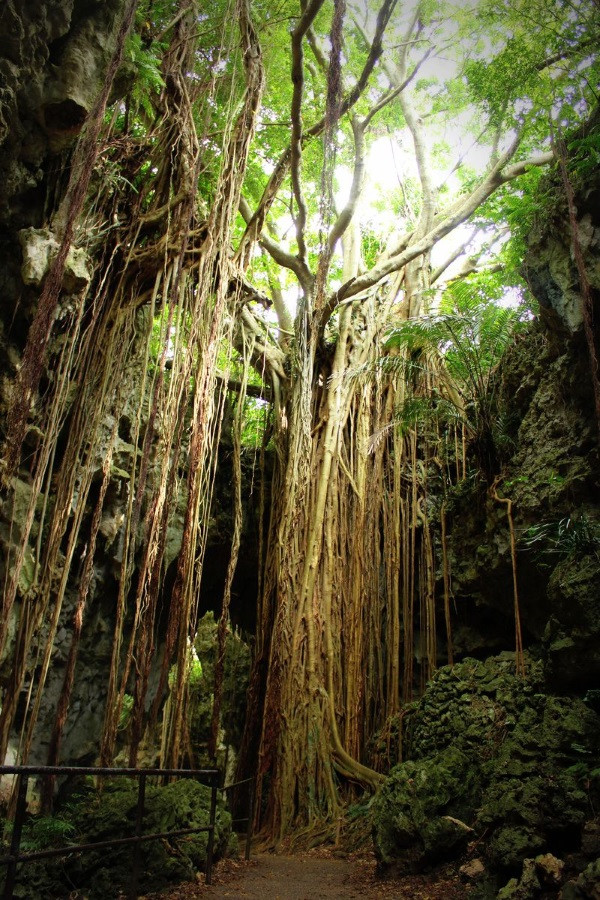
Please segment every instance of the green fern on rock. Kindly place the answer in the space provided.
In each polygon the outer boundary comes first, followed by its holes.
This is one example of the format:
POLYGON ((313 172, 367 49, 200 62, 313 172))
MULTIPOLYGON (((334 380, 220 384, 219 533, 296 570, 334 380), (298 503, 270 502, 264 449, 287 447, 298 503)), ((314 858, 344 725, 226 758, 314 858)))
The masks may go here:
MULTIPOLYGON (((523 325, 523 310, 490 302, 468 281, 455 282, 445 291, 438 313, 407 321, 390 333, 385 344, 387 354, 378 363, 383 370, 401 373, 405 378, 419 372, 429 372, 429 386, 426 392, 427 403, 420 401, 420 406, 444 421, 464 424, 473 444, 478 461, 484 471, 491 471, 497 461, 503 441, 502 416, 498 408, 496 370, 516 331, 523 325)), ((399 423, 415 419, 414 398, 410 394, 397 416, 399 423)))

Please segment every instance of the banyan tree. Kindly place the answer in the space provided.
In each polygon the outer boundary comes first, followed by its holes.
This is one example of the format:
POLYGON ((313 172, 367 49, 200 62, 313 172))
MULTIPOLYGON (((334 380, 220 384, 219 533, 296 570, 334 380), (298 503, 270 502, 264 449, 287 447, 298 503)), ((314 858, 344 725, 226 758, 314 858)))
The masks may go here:
MULTIPOLYGON (((273 462, 255 473, 261 498, 260 551, 254 658, 240 767, 258 771, 265 799, 260 822, 275 839, 299 825, 335 820, 348 792, 376 788, 381 778, 370 742, 452 654, 451 576, 446 547, 444 492, 467 476, 468 456, 488 475, 503 447, 494 427, 493 369, 521 312, 492 302, 522 290, 514 246, 527 228, 541 171, 562 158, 566 130, 585 142, 597 75, 594 49, 599 13, 597 2, 504 5, 480 0, 469 13, 448 4, 329 0, 183 2, 133 0, 116 6, 96 104, 56 138, 62 122, 45 123, 54 143, 43 218, 20 232, 24 263, 44 240, 45 270, 26 281, 28 308, 13 314, 26 325, 5 428, 3 480, 5 510, 20 510, 6 534, 0 645, 5 659, 0 733, 1 753, 24 763, 39 744, 45 693, 56 664, 56 634, 66 626, 71 634, 44 762, 58 763, 78 676, 80 635, 98 597, 98 548, 109 540, 116 545, 110 655, 96 758, 112 764, 125 695, 134 697, 128 759, 135 766, 144 733, 161 723, 160 761, 173 766, 193 759, 187 736, 189 665, 202 598, 200 588, 224 412, 232 405, 233 535, 221 612, 212 747, 217 739, 226 628, 242 527, 241 437, 249 407, 261 418, 256 456, 273 462), (517 192, 526 212, 514 213, 517 192)), ((53 66, 67 65, 70 43, 54 49, 53 66)), ((517 651, 520 645, 517 579, 513 606, 517 651)), ((508 503, 490 478, 489 490, 499 503, 508 503)))

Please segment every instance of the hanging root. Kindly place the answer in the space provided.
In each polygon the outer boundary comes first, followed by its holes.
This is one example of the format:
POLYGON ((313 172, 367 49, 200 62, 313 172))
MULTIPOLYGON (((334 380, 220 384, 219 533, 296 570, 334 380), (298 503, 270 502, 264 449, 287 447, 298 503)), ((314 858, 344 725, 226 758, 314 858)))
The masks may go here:
POLYGON ((512 513, 512 500, 508 498, 503 498, 498 495, 497 488, 499 481, 499 476, 493 483, 490 490, 492 498, 496 501, 506 506, 508 524, 509 528, 513 585, 514 607, 515 635, 515 665, 517 674, 522 677, 526 675, 525 668, 524 655, 521 626, 517 576, 517 556, 516 541, 513 516, 512 513))

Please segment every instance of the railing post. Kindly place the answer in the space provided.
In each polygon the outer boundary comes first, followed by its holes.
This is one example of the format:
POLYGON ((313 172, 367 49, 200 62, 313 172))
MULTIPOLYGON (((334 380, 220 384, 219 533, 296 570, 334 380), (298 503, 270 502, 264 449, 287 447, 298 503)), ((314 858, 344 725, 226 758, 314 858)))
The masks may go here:
POLYGON ((22 830, 26 810, 28 779, 28 775, 24 773, 18 776, 18 789, 16 809, 11 838, 10 854, 12 858, 8 864, 3 897, 6 900, 12 900, 18 863, 22 830))
POLYGON ((249 783, 248 812, 248 819, 246 836, 245 857, 246 860, 250 860, 251 846, 253 828, 254 808, 255 786, 255 781, 253 777, 249 783))
POLYGON ((219 775, 217 773, 212 775, 211 784, 211 796, 207 852, 206 865, 205 884, 212 884, 212 870, 214 847, 215 828, 217 801, 218 783, 219 775))
MULTIPOLYGON (((136 812, 136 820, 135 837, 141 838, 142 831, 145 799, 146 775, 143 773, 139 775, 138 790, 138 796, 136 812)), ((136 900, 138 895, 139 875, 141 852, 141 842, 137 841, 134 845, 134 851, 129 896, 132 900, 136 900)))

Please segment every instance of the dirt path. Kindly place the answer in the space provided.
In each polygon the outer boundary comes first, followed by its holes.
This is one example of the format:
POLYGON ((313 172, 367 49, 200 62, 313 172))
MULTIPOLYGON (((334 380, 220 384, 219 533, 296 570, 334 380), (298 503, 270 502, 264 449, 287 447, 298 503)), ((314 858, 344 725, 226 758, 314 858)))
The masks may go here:
POLYGON ((340 898, 347 900, 364 900, 368 898, 387 898, 397 900, 462 900, 467 897, 466 890, 452 872, 432 880, 429 876, 415 876, 396 881, 383 882, 375 879, 375 864, 370 856, 340 858, 322 850, 290 856, 261 853, 254 856, 250 862, 229 860, 223 861, 215 868, 211 887, 201 883, 181 885, 167 893, 149 895, 146 899, 193 900, 197 898, 233 898, 242 900, 329 900, 340 898))

